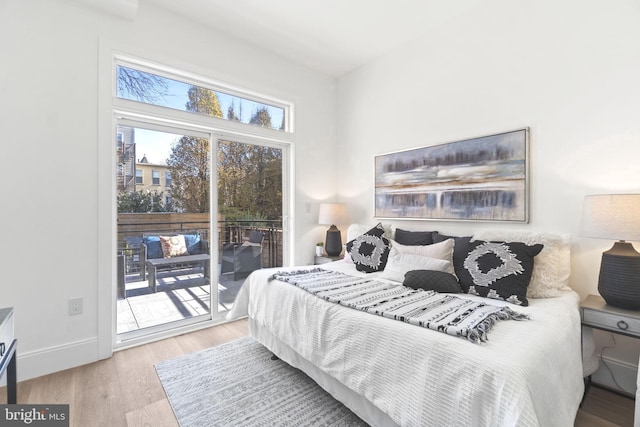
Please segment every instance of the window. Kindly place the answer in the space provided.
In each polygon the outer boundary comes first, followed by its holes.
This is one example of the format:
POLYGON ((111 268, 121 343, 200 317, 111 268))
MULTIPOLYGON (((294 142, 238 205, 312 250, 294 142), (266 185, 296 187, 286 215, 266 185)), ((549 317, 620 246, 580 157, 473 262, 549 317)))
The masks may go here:
POLYGON ((101 114, 110 111, 113 125, 108 137, 117 155, 99 157, 113 159, 128 167, 129 186, 121 185, 115 167, 109 185, 101 180, 101 188, 112 189, 115 178, 118 191, 110 199, 100 198, 101 205, 109 204, 116 213, 105 226, 110 232, 101 233, 100 250, 112 250, 111 264, 104 262, 99 265, 110 282, 110 292, 100 292, 101 309, 108 309, 103 299, 110 298, 109 305, 116 317, 116 329, 104 310, 101 315, 100 348, 114 343, 117 347, 144 342, 150 335, 165 335, 175 328, 193 328, 201 322, 218 322, 224 320, 235 299, 244 271, 228 270, 228 260, 222 273, 223 243, 231 244, 242 243, 252 231, 264 233, 265 246, 259 256, 251 258, 262 268, 280 266, 289 261, 291 240, 287 221, 290 195, 288 171, 292 170, 289 149, 295 138, 291 121, 293 105, 251 91, 216 83, 208 77, 119 54, 105 51, 104 64, 108 58, 113 66, 99 69, 112 71, 101 90, 101 114), (175 268, 156 278, 156 295, 148 291, 150 297, 172 292, 175 284, 186 290, 188 301, 170 299, 179 315, 169 314, 163 310, 158 317, 132 322, 127 305, 113 304, 114 296, 122 298, 148 288, 149 275, 141 265, 141 252, 149 258, 150 252, 139 250, 141 238, 176 232, 192 232, 211 247, 203 248, 210 257, 205 263, 191 268, 175 268), (237 183, 253 197, 248 200, 233 192, 230 183, 237 183), (130 146, 129 163, 125 164, 122 149, 130 146), (256 204, 270 209, 268 214, 253 208, 256 204), (247 161, 235 155, 236 151, 251 156, 247 161), (216 163, 222 155, 228 155, 227 164, 216 163), (133 80, 127 90, 126 78, 131 71, 133 80), (233 177, 249 169, 251 176, 233 177), (224 208, 224 215, 218 215, 220 205, 224 208), (112 331, 117 335, 111 339, 106 336, 112 331), (132 87, 141 82, 138 92, 132 87), (272 162, 273 152, 280 153, 272 162), (208 277, 214 272, 219 277, 208 277))
POLYGON ((180 81, 127 66, 117 65, 117 94, 119 98, 215 117, 226 120, 283 131, 289 127, 288 120, 288 108, 265 102, 245 96, 230 94, 231 90, 226 91, 220 90, 212 84, 201 82, 197 84, 180 81))

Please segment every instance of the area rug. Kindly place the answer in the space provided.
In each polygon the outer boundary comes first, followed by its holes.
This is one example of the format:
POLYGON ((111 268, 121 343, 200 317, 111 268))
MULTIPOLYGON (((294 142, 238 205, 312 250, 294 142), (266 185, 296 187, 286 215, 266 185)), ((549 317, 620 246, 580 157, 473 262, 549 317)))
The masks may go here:
POLYGON ((181 427, 206 426, 297 426, 363 426, 367 425, 341 403, 336 400, 302 372, 279 360, 272 360, 272 353, 252 338, 248 337, 170 360, 157 363, 155 368, 179 423, 181 427))

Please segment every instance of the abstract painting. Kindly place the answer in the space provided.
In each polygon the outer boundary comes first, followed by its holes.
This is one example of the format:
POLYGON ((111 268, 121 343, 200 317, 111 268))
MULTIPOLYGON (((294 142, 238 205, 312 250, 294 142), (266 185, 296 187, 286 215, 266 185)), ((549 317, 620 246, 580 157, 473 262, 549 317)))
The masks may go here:
POLYGON ((516 130, 438 145, 379 155, 375 157, 375 217, 393 219, 417 219, 528 222, 528 144, 529 128, 516 130))

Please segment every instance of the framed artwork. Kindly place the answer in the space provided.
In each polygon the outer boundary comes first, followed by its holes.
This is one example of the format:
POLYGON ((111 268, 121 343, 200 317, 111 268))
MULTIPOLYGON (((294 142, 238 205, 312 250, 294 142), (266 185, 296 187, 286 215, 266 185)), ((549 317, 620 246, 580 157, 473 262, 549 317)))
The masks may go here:
POLYGON ((528 222, 528 150, 529 128, 515 130, 438 145, 379 155, 375 157, 375 217, 390 219, 410 219, 488 221, 528 222))

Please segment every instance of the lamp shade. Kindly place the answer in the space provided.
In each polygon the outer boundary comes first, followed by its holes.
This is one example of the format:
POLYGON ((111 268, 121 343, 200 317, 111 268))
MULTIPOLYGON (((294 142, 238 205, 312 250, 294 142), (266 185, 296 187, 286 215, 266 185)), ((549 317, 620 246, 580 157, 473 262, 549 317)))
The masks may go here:
POLYGON ((634 310, 640 309, 640 254, 634 249, 633 245, 624 240, 640 241, 640 194, 606 194, 586 196, 584 202, 582 225, 582 235, 589 237, 617 240, 612 248, 602 254, 598 286, 599 293, 609 305, 622 308, 634 310))
POLYGON ((600 238, 614 240, 623 240, 640 241, 640 194, 601 194, 599 195, 591 195, 585 196, 583 209, 581 234, 586 237, 600 238))
POLYGON ((321 203, 319 209, 319 214, 318 223, 322 225, 334 225, 336 224, 341 225, 347 223, 347 219, 346 206, 340 203, 321 203))

